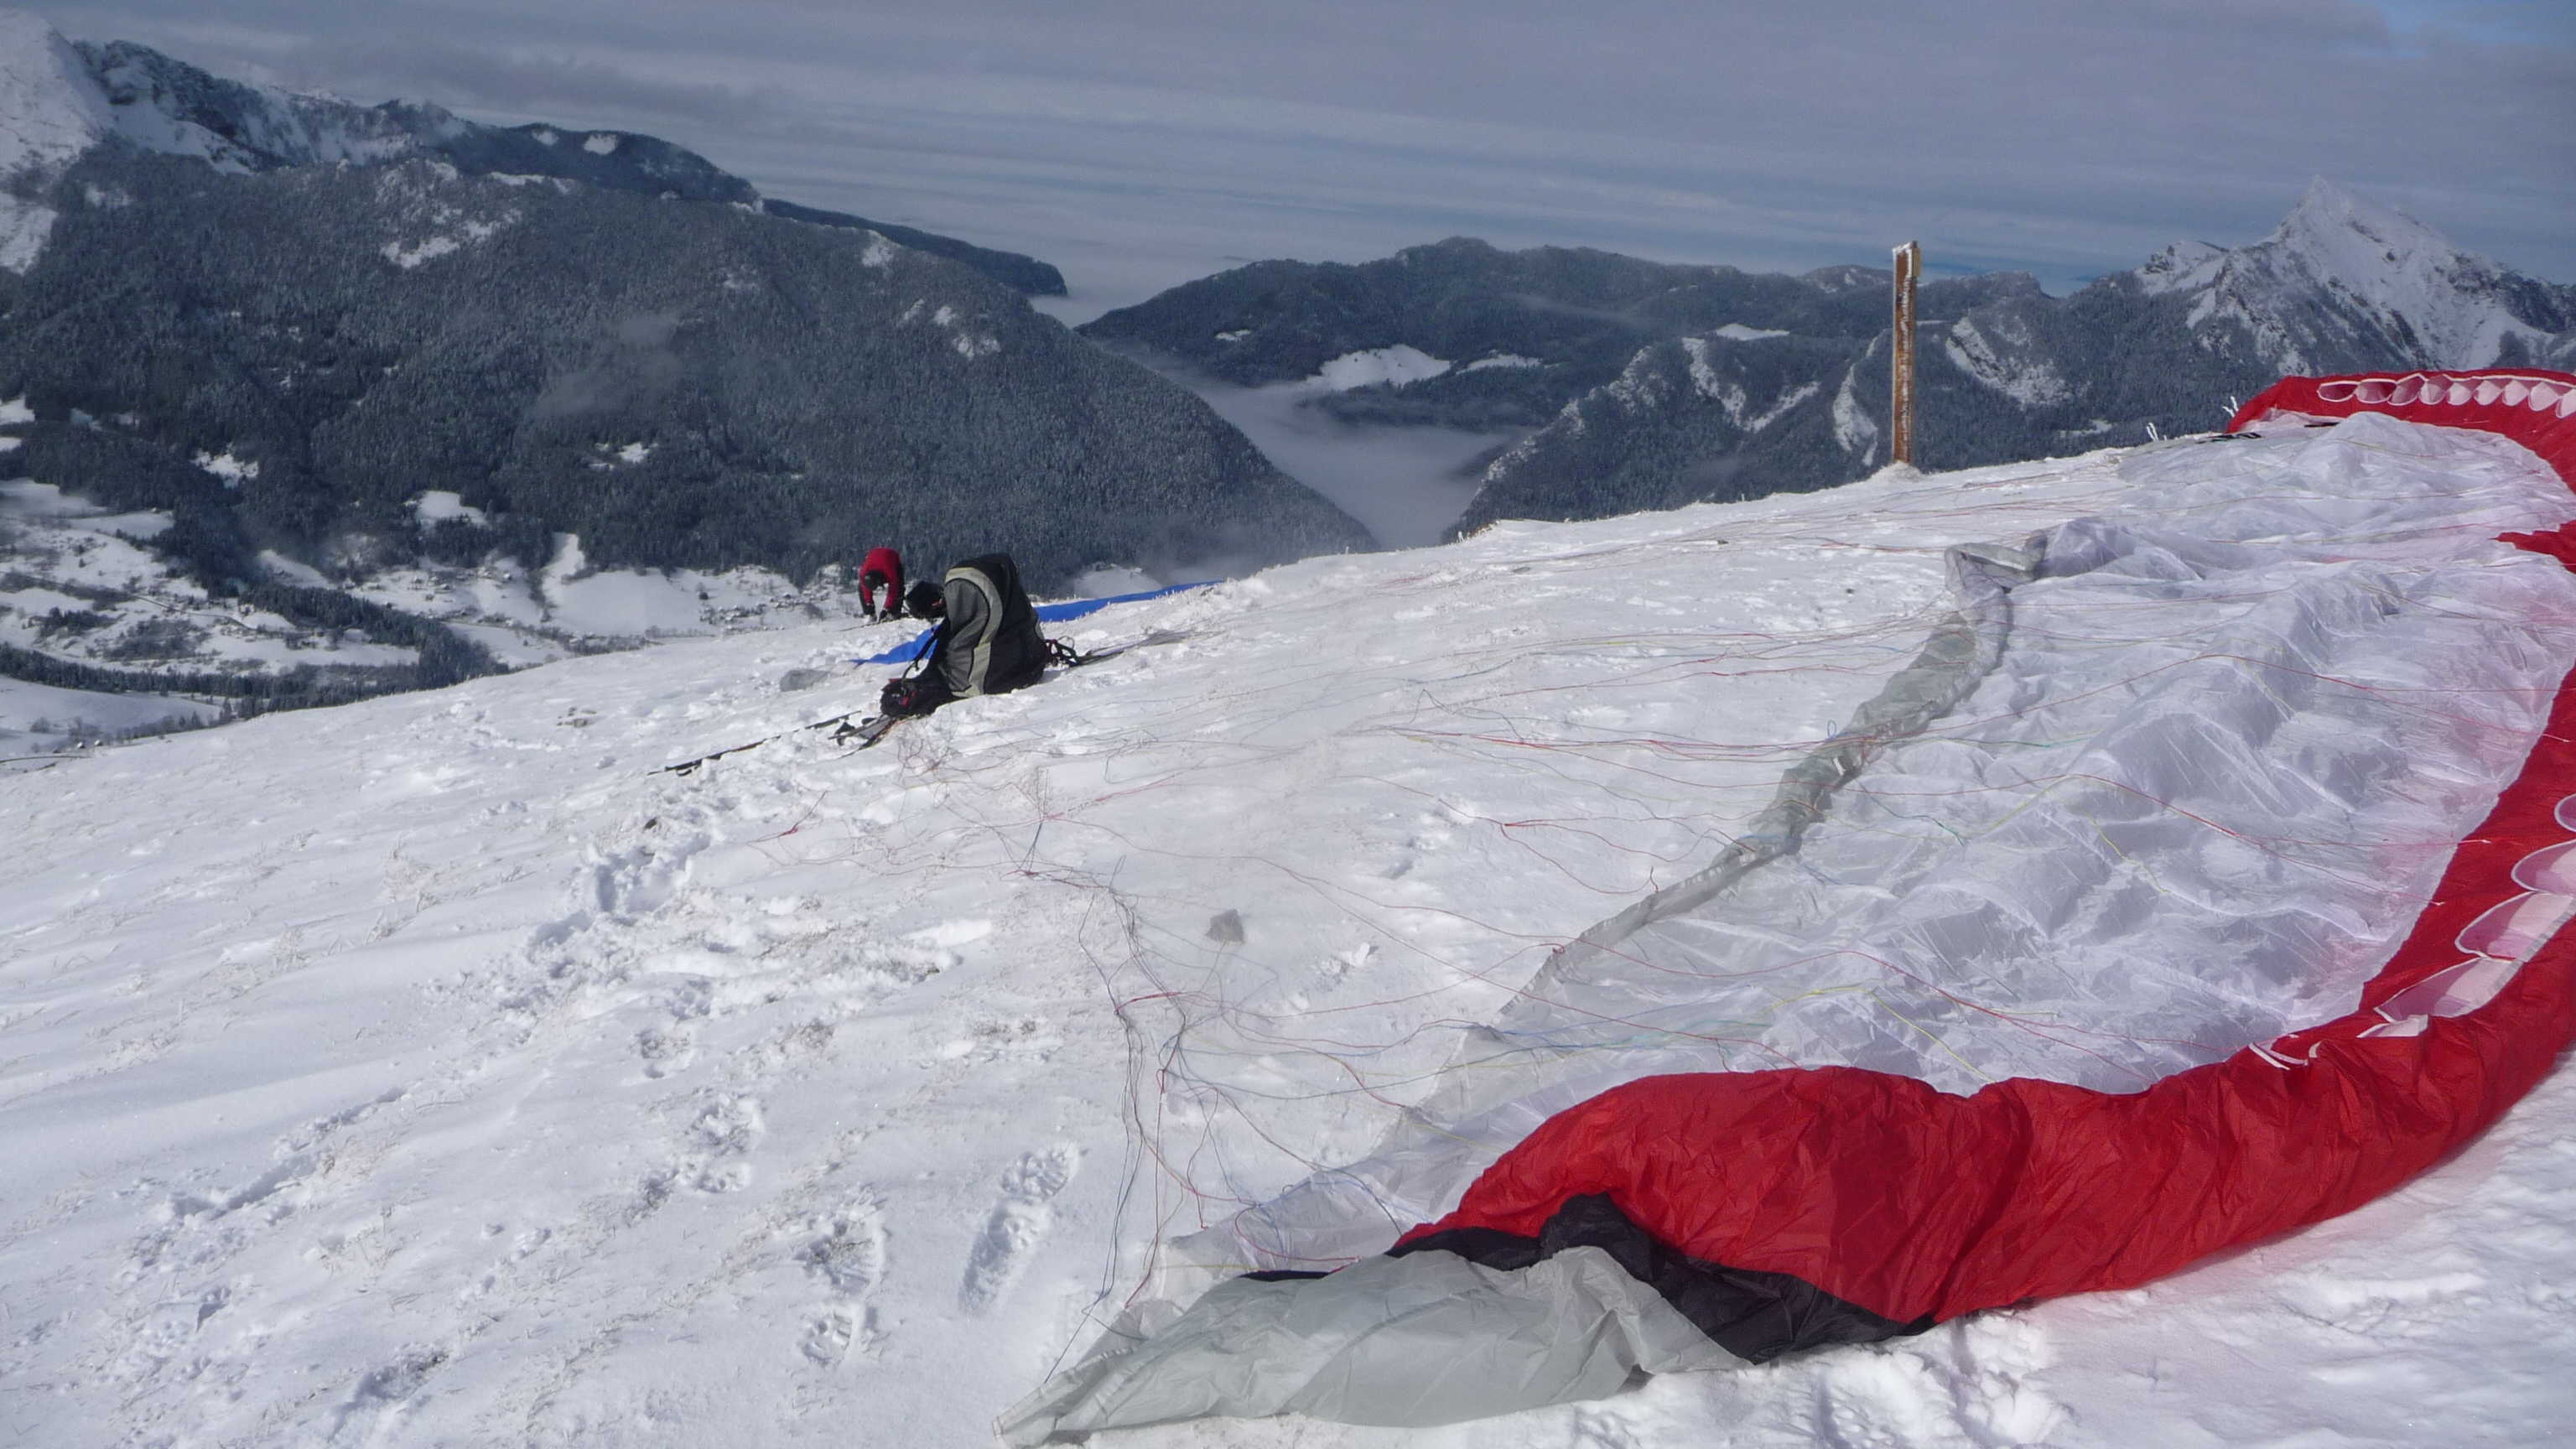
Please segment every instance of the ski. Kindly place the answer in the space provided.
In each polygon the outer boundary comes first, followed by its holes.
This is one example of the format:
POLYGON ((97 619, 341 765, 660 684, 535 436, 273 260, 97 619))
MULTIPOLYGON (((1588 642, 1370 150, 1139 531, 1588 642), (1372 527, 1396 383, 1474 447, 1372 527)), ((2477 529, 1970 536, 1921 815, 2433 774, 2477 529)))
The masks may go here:
POLYGON ((834 744, 853 744, 854 750, 864 750, 880 742, 903 717, 888 715, 875 715, 854 722, 844 717, 831 737, 834 744))

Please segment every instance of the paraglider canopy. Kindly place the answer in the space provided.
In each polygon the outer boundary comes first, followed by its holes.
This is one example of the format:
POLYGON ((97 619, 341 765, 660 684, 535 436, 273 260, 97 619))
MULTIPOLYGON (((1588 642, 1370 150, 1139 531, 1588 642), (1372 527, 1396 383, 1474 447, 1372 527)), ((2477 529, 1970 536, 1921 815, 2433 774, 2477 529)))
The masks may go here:
POLYGON ((1772 808, 1700 870, 1566 943, 1373 1151, 1173 1246, 1195 1262, 1259 1266, 1180 1310, 1147 1304, 1005 1421, 1014 1443, 1201 1414, 1309 1413, 1363 1423, 1428 1424, 1612 1391, 1632 1372, 1712 1367, 1907 1332, 1988 1306, 2148 1281, 2214 1252, 2351 1210, 2443 1156, 2525 1093, 2576 1033, 2575 953, 2558 929, 2576 910, 2576 577, 2557 565, 2576 506, 2576 377, 2526 372, 2286 380, 2240 410, 2227 441, 2185 441, 2129 458, 2127 502, 2036 535, 1952 554, 1953 607, 1847 727, 1786 770, 1772 808))

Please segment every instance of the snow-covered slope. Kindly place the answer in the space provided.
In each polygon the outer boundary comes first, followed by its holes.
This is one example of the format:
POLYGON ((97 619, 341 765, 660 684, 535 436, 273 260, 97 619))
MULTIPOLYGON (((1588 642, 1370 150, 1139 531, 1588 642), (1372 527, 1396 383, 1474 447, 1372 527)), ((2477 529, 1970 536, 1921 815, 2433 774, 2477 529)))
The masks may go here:
MULTIPOLYGON (((798 725, 869 705, 886 670, 850 668, 854 636, 826 625, 608 656, 124 748, 0 781, 0 1443, 985 1445, 992 1419, 1139 1290, 1151 1246, 1361 1153, 1558 942, 1704 861, 1770 800, 1781 771, 1908 661, 1945 608, 1944 545, 2006 538, 2141 498, 2105 454, 1575 525, 1506 524, 1438 550, 1320 559, 1080 622, 1079 644, 1190 632, 1008 697, 958 704, 858 754, 798 725), (655 767, 777 734, 684 776, 655 767)), ((1103 1437, 1103 1446, 1673 1449, 1689 1446, 2546 1442, 2572 1410, 2575 1161, 2560 1146, 2576 1083, 2560 1078, 2442 1170, 2358 1214, 2143 1291, 1975 1317, 1922 1337, 1723 1375, 1661 1377, 1618 1399, 1431 1432, 1212 1422, 1103 1437)), ((2206 447, 2304 449, 2330 475, 2341 430, 2206 447)))

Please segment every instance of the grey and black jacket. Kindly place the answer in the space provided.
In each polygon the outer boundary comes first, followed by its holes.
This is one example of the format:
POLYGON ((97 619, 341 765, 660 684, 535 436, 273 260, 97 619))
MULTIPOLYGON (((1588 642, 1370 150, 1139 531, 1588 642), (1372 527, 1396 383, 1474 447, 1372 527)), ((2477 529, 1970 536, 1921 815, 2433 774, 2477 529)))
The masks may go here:
POLYGON ((942 580, 946 615, 930 666, 953 698, 1002 693, 1036 681, 1043 671, 1047 656, 1035 612, 1022 586, 1016 565, 1006 553, 976 557, 951 567, 942 580))

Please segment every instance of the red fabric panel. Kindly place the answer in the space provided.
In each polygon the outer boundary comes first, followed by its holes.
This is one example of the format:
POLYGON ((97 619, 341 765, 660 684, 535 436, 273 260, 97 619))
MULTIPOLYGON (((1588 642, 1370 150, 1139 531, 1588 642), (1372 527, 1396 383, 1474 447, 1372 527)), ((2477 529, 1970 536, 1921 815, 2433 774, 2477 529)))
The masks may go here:
MULTIPOLYGON (((1945 1317, 2040 1296, 2139 1285, 2215 1252, 2346 1212, 2401 1183, 2482 1129, 2540 1079, 2576 1032, 2576 935, 2561 935, 2486 1006, 2411 1037, 2359 1037, 2381 1018, 2369 1009, 2275 1044, 2304 1065, 2285 1068, 2250 1050, 2125 1096, 2021 1078, 1956 1098, 1904 1077, 1843 1068, 1657 1077, 1610 1091, 1553 1118, 1475 1183, 1457 1212, 1415 1233, 1478 1225, 1531 1236, 1567 1196, 1602 1191, 1658 1239, 1707 1262, 1792 1274, 1889 1318, 1945 1317)), ((2370 993, 2373 1001, 2461 959, 2451 937, 2478 912, 2515 892, 2499 880, 2521 856, 2568 833, 2533 828, 2558 798, 2554 790, 2521 790, 2455 864, 2443 898, 2370 993)), ((2533 762, 2560 781, 2576 777, 2576 695, 2563 691, 2551 760, 2533 762)))
POLYGON ((2510 437, 2546 459, 2571 486, 2576 488, 2576 409, 2566 404, 2576 393, 2576 374, 2530 369, 2481 372, 2420 372, 2348 375, 2328 378, 2287 377, 2242 406, 2228 423, 2233 432, 2277 414, 2341 417, 2362 411, 2378 412, 2415 422, 2481 429, 2510 437))
MULTIPOLYGON (((2041 1296, 2139 1285, 2212 1253, 2344 1213, 2400 1184, 2482 1130, 2537 1083, 2576 1034, 2576 930, 2550 941, 2491 1002, 2411 1036, 2362 1037, 2391 995, 2463 960, 2458 932, 2486 910, 2521 893, 2509 872, 2526 854, 2576 835, 2553 818, 2558 800, 2576 788, 2576 689, 2563 682, 2547 730, 2488 820, 2464 842, 2413 931, 2350 1015, 2126 1095, 2018 1078, 1957 1098, 1907 1078, 1846 1068, 1668 1076, 1633 1082, 1556 1115, 1477 1179, 1455 1213, 1405 1235, 1483 1226, 1530 1237, 1568 1196, 1601 1192, 1666 1244, 1708 1262, 1793 1275, 1890 1319, 1945 1318, 2041 1296)), ((2471 402, 2430 404, 2424 419, 2503 431, 2547 458, 2576 486, 2576 422, 2547 409, 2474 402, 2478 374, 2441 374, 2438 386, 2467 381, 2471 402)), ((2287 379, 2239 412, 2236 425, 2279 411, 2331 414, 2371 405, 2327 380, 2287 379)))
POLYGON ((2576 570, 2576 523, 2545 533, 2508 532, 2498 536, 2501 541, 2554 558, 2572 570, 2576 570))

